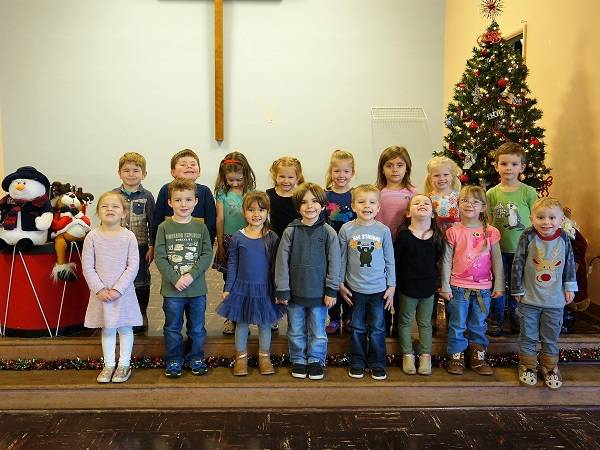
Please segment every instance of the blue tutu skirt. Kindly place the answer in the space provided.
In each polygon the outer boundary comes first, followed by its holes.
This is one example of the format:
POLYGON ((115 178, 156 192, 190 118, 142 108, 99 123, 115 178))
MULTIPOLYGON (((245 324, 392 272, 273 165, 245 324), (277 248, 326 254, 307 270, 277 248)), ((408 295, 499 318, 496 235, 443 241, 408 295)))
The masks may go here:
POLYGON ((220 315, 232 321, 253 324, 261 326, 270 326, 278 322, 285 312, 285 306, 276 304, 273 301, 267 285, 260 283, 253 283, 237 279, 228 297, 217 307, 216 312, 220 315))

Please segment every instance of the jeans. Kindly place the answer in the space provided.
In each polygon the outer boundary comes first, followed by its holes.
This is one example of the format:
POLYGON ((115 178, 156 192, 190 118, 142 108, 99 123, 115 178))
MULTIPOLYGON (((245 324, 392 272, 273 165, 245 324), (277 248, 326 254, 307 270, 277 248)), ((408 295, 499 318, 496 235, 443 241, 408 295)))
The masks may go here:
POLYGON ((509 294, 510 290, 510 282, 513 259, 514 259, 514 253, 502 253, 502 257, 505 280, 505 295, 495 298, 490 310, 490 323, 502 329, 504 321, 506 303, 508 303, 508 313, 511 329, 515 329, 519 319, 516 312, 517 303, 513 296, 509 294))
POLYGON ((288 304, 287 317, 288 315, 288 329, 287 333, 290 356, 290 361, 294 364, 308 364, 317 362, 323 365, 325 364, 327 349, 327 335, 325 330, 327 314, 327 306, 323 305, 308 307, 303 306, 290 301, 288 304))
POLYGON ((166 363, 176 361, 183 365, 184 359, 184 351, 183 338, 181 333, 183 325, 183 318, 185 313, 187 321, 186 327, 189 347, 189 351, 185 358, 188 361, 196 361, 204 359, 204 344, 206 335, 205 322, 206 295, 202 295, 197 297, 164 297, 163 305, 163 309, 165 316, 165 323, 163 329, 165 343, 166 357, 166 363))
POLYGON ((116 363, 115 358, 116 340, 117 330, 119 335, 119 356, 118 365, 124 367, 130 367, 130 362, 134 339, 133 330, 132 326, 123 326, 125 327, 113 328, 103 328, 102 331, 101 340, 104 364, 107 367, 115 367, 116 363))
POLYGON ((386 362, 385 328, 383 292, 372 294, 364 294, 352 291, 352 300, 354 304, 351 325, 350 358, 350 366, 354 368, 385 368, 386 362))
POLYGON ((519 342, 520 352, 525 355, 537 355, 537 342, 541 341, 541 353, 555 356, 559 354, 559 348, 558 344, 563 318, 563 308, 546 308, 524 304, 518 304, 517 312, 520 322, 520 331, 519 342))
POLYGON ((486 321, 489 311, 491 300, 491 289, 473 289, 451 286, 452 298, 448 303, 449 316, 448 333, 448 354, 463 352, 467 349, 469 343, 478 344, 487 349, 489 341, 486 335, 487 326, 486 321), (469 335, 468 341, 465 335, 466 330, 469 335), (466 293, 468 293, 468 297, 464 298, 466 293), (481 303, 478 298, 478 293, 480 297, 481 303))
POLYGON ((418 353, 424 353, 431 354, 432 348, 432 323, 431 319, 434 302, 434 296, 419 299, 410 297, 400 293, 400 301, 399 324, 398 324, 400 344, 401 350, 403 354, 413 354, 412 337, 412 329, 415 313, 418 327, 419 339, 418 353))
MULTIPOLYGON (((247 351, 248 332, 249 324, 244 322, 237 322, 235 332, 235 348, 237 352, 241 353, 247 351)), ((258 326, 259 334, 259 352, 265 353, 269 353, 271 340, 271 325, 267 326, 258 326)))

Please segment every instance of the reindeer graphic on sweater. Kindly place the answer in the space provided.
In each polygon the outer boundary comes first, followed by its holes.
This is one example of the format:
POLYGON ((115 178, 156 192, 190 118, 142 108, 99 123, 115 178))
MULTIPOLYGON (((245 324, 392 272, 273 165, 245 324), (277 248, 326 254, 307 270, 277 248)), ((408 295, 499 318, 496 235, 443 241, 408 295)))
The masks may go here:
POLYGON ((536 273, 535 280, 536 284, 542 287, 547 287, 553 284, 557 280, 556 269, 563 263, 558 257, 560 254, 560 249, 557 245, 552 250, 549 258, 547 258, 543 250, 536 245, 536 255, 531 257, 536 273))

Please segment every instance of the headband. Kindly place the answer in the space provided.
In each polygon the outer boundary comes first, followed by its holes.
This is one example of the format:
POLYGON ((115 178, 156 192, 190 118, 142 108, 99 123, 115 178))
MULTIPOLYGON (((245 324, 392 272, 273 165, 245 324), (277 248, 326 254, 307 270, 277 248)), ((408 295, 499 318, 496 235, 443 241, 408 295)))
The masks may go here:
POLYGON ((238 160, 234 159, 226 159, 221 161, 222 164, 240 164, 242 163, 238 160))

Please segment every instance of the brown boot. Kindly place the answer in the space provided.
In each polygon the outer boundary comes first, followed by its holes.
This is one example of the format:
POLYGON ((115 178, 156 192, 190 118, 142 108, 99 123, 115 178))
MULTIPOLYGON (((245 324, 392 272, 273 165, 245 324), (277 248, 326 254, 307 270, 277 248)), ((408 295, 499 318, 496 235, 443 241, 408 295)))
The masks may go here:
POLYGON ((270 375, 275 373, 275 371, 270 358, 270 354, 269 353, 265 353, 259 352, 259 356, 258 361, 260 374, 265 375, 270 375))
POLYGON ((461 351, 460 353, 456 353, 452 354, 448 363, 447 370, 449 374, 458 375, 462 375, 464 371, 464 355, 461 351))
POLYGON ((544 378, 544 382, 547 387, 551 389, 559 389, 562 385, 562 378, 558 368, 558 355, 554 356, 541 353, 540 356, 540 366, 541 372, 544 378))
POLYGON ((248 357, 247 352, 236 352, 236 354, 233 369, 233 374, 236 376, 244 376, 248 374, 248 357))
POLYGON ((485 351, 484 347, 478 344, 469 344, 469 354, 470 352, 469 364, 471 369, 480 375, 488 376, 493 374, 493 370, 487 363, 485 359, 485 351))

